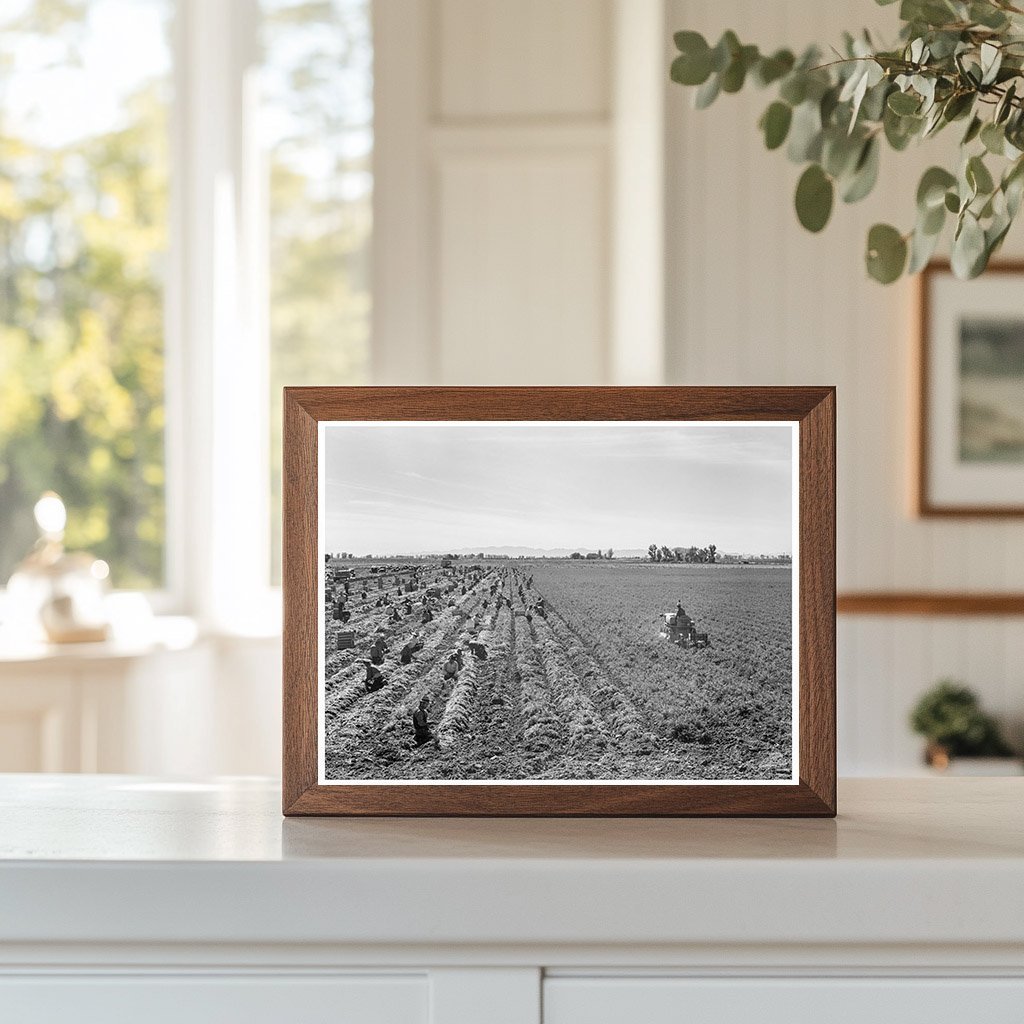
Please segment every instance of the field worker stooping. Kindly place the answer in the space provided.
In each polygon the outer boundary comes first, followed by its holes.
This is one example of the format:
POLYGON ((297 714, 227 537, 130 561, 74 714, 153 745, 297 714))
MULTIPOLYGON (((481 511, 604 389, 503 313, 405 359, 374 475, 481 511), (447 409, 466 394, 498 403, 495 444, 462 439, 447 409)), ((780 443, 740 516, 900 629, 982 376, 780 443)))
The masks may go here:
POLYGON ((371 662, 375 665, 379 665, 383 664, 386 647, 382 637, 377 637, 371 645, 369 653, 371 662))
POLYGON ((457 652, 452 651, 449 655, 443 667, 443 674, 445 679, 452 679, 456 677, 461 667, 461 660, 457 652))
POLYGON ((420 641, 406 643, 403 647, 400 654, 400 662, 403 664, 411 664, 413 655, 422 649, 424 644, 420 641))
POLYGON ((429 697, 422 697, 418 709, 413 713, 412 720, 415 743, 420 746, 434 739, 428 715, 430 701, 429 697))
POLYGON ((386 678, 382 672, 368 660, 364 660, 364 664, 366 672, 364 683, 367 692, 374 692, 382 688, 386 682, 386 678))

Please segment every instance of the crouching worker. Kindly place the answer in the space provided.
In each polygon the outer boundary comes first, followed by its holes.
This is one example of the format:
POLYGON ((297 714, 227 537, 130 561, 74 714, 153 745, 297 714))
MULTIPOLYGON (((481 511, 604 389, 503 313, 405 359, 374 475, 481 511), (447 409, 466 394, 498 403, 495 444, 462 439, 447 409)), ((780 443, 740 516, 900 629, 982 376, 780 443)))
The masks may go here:
POLYGON ((414 740, 418 747, 434 739, 434 737, 428 715, 430 701, 428 697, 423 697, 420 702, 419 707, 413 714, 412 721, 414 732, 414 740))
POLYGON ((456 678, 461 667, 461 658, 454 650, 449 656, 443 667, 443 674, 445 679, 452 679, 456 678))
POLYGON ((370 655, 370 659, 374 665, 383 665, 386 648, 382 637, 377 637, 371 645, 369 651, 370 655))
POLYGON ((386 682, 386 678, 379 668, 374 665, 368 660, 364 660, 366 674, 364 682, 366 691, 371 693, 383 688, 386 682))
POLYGON ((417 641, 406 643, 403 647, 400 654, 400 662, 403 664, 411 664, 414 654, 423 649, 423 642, 417 641))

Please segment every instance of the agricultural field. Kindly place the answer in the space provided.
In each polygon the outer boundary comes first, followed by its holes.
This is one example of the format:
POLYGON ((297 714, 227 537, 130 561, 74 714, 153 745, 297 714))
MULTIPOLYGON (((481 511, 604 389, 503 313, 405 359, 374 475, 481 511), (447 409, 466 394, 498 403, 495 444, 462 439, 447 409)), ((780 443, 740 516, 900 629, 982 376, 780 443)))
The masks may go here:
POLYGON ((448 566, 436 559, 352 564, 345 579, 329 578, 324 659, 324 748, 327 779, 482 779, 515 780, 612 779, 634 780, 787 779, 791 776, 792 655, 791 576, 790 566, 658 564, 628 560, 591 562, 565 559, 456 560, 448 566), (674 611, 679 601, 709 645, 683 648, 662 637, 663 613, 674 611), (429 739, 416 743, 412 715, 428 697, 429 739), (456 650, 462 664, 445 667, 456 650), (337 618, 336 595, 348 621, 337 618), (369 647, 379 639, 374 668, 369 647))

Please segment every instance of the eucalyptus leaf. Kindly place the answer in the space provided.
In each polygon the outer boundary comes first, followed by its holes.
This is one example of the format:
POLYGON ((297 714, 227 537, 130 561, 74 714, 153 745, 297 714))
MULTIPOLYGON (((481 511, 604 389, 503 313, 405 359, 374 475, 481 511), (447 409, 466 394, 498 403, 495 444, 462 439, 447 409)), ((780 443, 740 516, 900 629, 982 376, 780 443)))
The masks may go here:
POLYGON ((804 102, 807 96, 807 74, 801 71, 796 71, 787 76, 782 82, 779 94, 781 99, 794 107, 804 102))
POLYGON ((961 142, 961 146, 966 146, 976 138, 980 133, 983 123, 976 115, 970 122, 961 142))
POLYGON ((949 97, 943 106, 943 118, 947 123, 964 117, 970 113, 974 105, 976 97, 973 93, 959 93, 949 97))
POLYGON ((982 128, 980 134, 980 140, 988 152, 994 155, 1003 155, 1006 141, 1004 129, 998 124, 988 122, 982 128))
POLYGON ((790 160, 796 163, 819 159, 821 154, 822 143, 820 111, 817 102, 806 101, 794 110, 788 138, 787 153, 790 160))
POLYGON ((786 76, 792 69, 795 64, 795 57, 791 51, 784 49, 777 51, 770 56, 762 57, 753 70, 753 77, 759 86, 765 87, 786 76))
POLYGON ((743 86, 748 72, 760 58, 756 47, 748 46, 742 46, 734 55, 731 63, 721 74, 721 87, 723 92, 730 93, 738 92, 743 86))
POLYGON ((819 165, 813 163, 805 169, 798 182, 795 197, 795 205, 798 218, 804 228, 812 232, 817 232, 823 229, 830 218, 834 195, 834 188, 831 180, 819 165))
POLYGON ((941 236, 941 232, 927 233, 919 227, 912 233, 907 272, 913 274, 920 272, 930 261, 936 249, 941 236))
POLYGON ((916 96, 910 93, 895 91, 888 96, 888 106, 893 113, 901 116, 914 114, 920 109, 920 99, 916 96))
POLYGON ((871 137, 864 143, 860 157, 855 167, 852 175, 842 190, 842 200, 847 203, 855 203, 866 197, 874 187, 877 181, 879 169, 879 145, 877 137, 871 137))
POLYGON ((971 21, 990 29, 999 30, 1006 27, 1008 20, 1005 14, 987 2, 975 2, 970 4, 968 15, 971 21))
POLYGON ((978 220, 969 212, 964 212, 957 233, 954 238, 951 255, 951 267, 957 277, 965 280, 977 276, 979 264, 983 268, 986 252, 986 243, 985 234, 978 220))
POLYGON ((980 156, 973 156, 968 161, 966 169, 966 176, 968 181, 972 186, 976 194, 986 195, 992 192, 994 188, 994 183, 991 175, 980 156))
POLYGON ((827 174, 834 178, 840 178, 853 170, 863 150, 865 141, 864 136, 853 137, 842 132, 837 126, 823 132, 820 162, 827 174))
POLYGON ((698 56, 684 54, 677 57, 672 61, 670 72, 671 79, 679 84, 688 85, 699 85, 704 83, 711 73, 711 66, 709 52, 705 51, 702 55, 698 56))
POLYGON ((981 44, 979 53, 982 72, 981 86, 988 86, 995 82, 1002 63, 1002 49, 989 41, 981 44))
POLYGON ((945 224, 947 210, 945 202, 925 210, 919 210, 916 230, 929 236, 940 234, 945 224))
POLYGON ((720 77, 717 73, 713 73, 705 83, 699 87, 695 94, 694 103, 696 109, 705 109, 711 105, 720 93, 720 77))
POLYGON ((898 279, 902 274, 907 261, 907 242, 897 229, 888 224, 875 224, 868 232, 866 260, 867 271, 873 279, 883 284, 888 284, 898 279))
POLYGON ((774 101, 766 110, 762 116, 760 124, 764 133, 765 144, 767 149, 772 150, 779 148, 785 140, 791 124, 793 111, 789 105, 779 101, 774 101))
POLYGON ((1013 109, 1013 102, 1016 96, 1016 82, 1011 82, 1005 90, 997 105, 993 118, 994 122, 1001 125, 1010 115, 1013 109))
POLYGON ((720 74, 730 66, 735 56, 741 49, 740 41, 732 30, 728 30, 723 33, 711 54, 711 70, 720 74))
POLYGON ((932 166, 925 171, 920 180, 917 191, 916 199, 919 210, 926 212, 934 207, 943 205, 947 190, 956 184, 957 180, 955 176, 945 169, 937 166, 932 166))

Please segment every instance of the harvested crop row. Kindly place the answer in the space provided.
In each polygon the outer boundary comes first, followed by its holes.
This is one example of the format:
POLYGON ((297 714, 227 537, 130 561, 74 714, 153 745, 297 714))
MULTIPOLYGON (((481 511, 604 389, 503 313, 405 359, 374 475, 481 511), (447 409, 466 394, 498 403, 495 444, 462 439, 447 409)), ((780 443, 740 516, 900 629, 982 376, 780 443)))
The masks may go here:
POLYGON ((549 685, 538 656, 525 614, 521 611, 516 611, 514 619, 515 655, 516 672, 522 692, 522 707, 524 723, 523 736, 524 749, 533 753, 551 754, 564 750, 567 740, 563 724, 555 707, 549 685))
POLYGON ((424 696, 442 700, 447 695, 448 685, 443 676, 443 653, 448 649, 463 645, 476 631, 474 611, 481 598, 475 588, 462 598, 455 607, 446 609, 435 622, 436 630, 425 640, 423 649, 415 655, 415 662, 407 666, 394 666, 388 670, 388 675, 403 682, 404 692, 391 708, 386 720, 371 722, 374 732, 386 744, 392 747, 401 746, 407 736, 412 714, 424 696), (430 669, 423 675, 422 666, 430 663, 430 669))
MULTIPOLYGON (((433 623, 422 626, 417 622, 396 623, 393 628, 382 627, 379 632, 392 649, 400 643, 413 641, 420 629, 425 637, 421 658, 449 641, 462 620, 459 614, 461 608, 479 597, 478 591, 474 588, 465 595, 458 598, 455 606, 444 609, 433 623)), ((352 707, 366 692, 362 676, 363 668, 360 663, 349 665, 330 679, 325 689, 325 718, 329 724, 340 714, 352 707)), ((394 668, 388 677, 399 679, 406 675, 400 668, 394 668)), ((353 658, 359 656, 352 653, 353 658)))
POLYGON ((534 618, 534 624, 541 636, 548 634, 560 645, 584 687, 588 689, 592 701, 608 725, 608 736, 614 742, 650 744, 654 739, 643 715, 611 674, 583 645, 578 636, 565 622, 556 609, 551 609, 548 619, 534 618))
POLYGON ((555 640, 545 620, 535 616, 530 626, 534 640, 541 655, 543 667, 553 698, 568 734, 568 749, 573 752, 601 750, 608 745, 606 728, 559 643, 555 640))
MULTIPOLYGON (((416 684, 420 665, 392 665, 387 672, 387 683, 381 690, 366 695, 365 699, 358 698, 336 718, 329 730, 329 742, 332 749, 351 757, 359 756, 360 749, 372 744, 393 746, 397 743, 419 701, 422 687, 416 684), (383 717, 387 717, 386 724, 380 724, 383 717)), ((434 621, 432 633, 424 640, 424 647, 416 656, 419 660, 435 659, 439 651, 450 645, 461 629, 464 617, 457 608, 448 608, 434 621)), ((427 677, 441 673, 439 660, 427 677)), ((369 752, 363 749, 362 756, 369 756, 369 752)))

